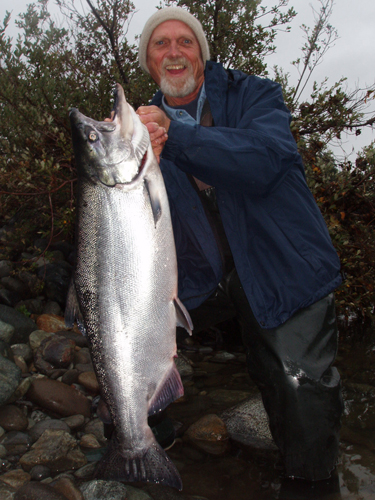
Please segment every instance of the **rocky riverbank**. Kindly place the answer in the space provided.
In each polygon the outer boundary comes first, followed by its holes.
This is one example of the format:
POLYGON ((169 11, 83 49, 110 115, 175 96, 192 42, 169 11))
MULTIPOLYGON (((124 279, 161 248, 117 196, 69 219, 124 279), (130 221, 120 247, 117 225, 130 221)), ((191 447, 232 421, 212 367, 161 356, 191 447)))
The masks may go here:
POLYGON ((372 498, 375 493, 375 441, 372 433, 375 428, 375 347, 371 335, 368 343, 349 341, 340 347, 338 366, 343 379, 346 408, 342 429, 341 462, 338 468, 339 483, 333 495, 329 484, 325 493, 320 488, 315 497, 302 488, 300 496, 283 491, 282 472, 279 467, 279 456, 269 432, 266 415, 257 390, 247 374, 244 351, 241 346, 236 344, 233 331, 228 334, 212 329, 181 342, 177 364, 185 389, 185 396, 168 407, 166 415, 173 424, 177 436, 174 446, 167 451, 179 470, 184 484, 183 492, 157 485, 131 484, 93 479, 93 471, 107 445, 103 424, 96 414, 96 402, 99 391, 86 339, 77 328, 66 330, 63 318, 65 299, 73 264, 73 248, 65 243, 58 243, 40 258, 40 252, 47 242, 37 241, 35 253, 23 254, 17 263, 0 259, 0 499, 5 500, 148 500, 227 500, 299 498, 339 499, 346 498, 372 498))

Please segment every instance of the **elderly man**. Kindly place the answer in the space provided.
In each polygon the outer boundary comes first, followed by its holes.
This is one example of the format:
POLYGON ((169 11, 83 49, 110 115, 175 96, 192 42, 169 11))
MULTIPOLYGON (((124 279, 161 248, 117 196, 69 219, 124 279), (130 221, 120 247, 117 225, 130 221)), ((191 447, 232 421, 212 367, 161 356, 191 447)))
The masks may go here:
POLYGON ((235 312, 241 326, 249 372, 261 391, 273 438, 281 452, 287 477, 321 480, 329 477, 336 464, 342 404, 339 373, 332 367, 337 349, 337 334, 333 290, 341 283, 339 259, 333 247, 324 221, 306 184, 302 162, 289 127, 290 115, 284 103, 280 86, 272 81, 244 74, 236 70, 224 70, 220 64, 209 61, 208 43, 198 20, 183 9, 170 7, 158 11, 147 21, 140 39, 139 54, 140 65, 160 87, 150 106, 140 107, 137 112, 149 131, 154 150, 158 157, 168 193, 174 230, 179 269, 179 296, 191 313, 194 321, 200 310, 215 310, 217 320, 227 308, 235 312))

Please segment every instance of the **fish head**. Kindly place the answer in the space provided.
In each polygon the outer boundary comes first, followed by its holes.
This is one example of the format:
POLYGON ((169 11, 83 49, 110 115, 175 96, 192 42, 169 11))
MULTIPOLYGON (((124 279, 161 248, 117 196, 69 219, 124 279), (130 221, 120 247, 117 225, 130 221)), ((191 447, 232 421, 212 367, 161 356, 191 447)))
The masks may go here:
POLYGON ((131 106, 126 101, 123 88, 117 83, 115 93, 114 116, 112 121, 96 121, 84 115, 74 108, 70 112, 73 147, 77 165, 78 175, 88 178, 94 182, 99 182, 110 187, 131 183, 139 174, 143 164, 143 160, 150 142, 147 128, 143 125, 131 106))

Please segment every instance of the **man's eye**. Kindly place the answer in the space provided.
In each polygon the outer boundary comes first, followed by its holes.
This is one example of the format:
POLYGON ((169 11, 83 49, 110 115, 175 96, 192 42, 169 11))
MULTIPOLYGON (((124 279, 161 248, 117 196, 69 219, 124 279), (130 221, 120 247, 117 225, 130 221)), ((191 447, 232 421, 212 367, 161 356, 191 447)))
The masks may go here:
POLYGON ((185 44, 191 44, 192 43, 191 40, 187 39, 186 39, 182 42, 185 44))
POLYGON ((164 43, 164 41, 162 40, 158 41, 157 40, 156 45, 163 45, 164 43))

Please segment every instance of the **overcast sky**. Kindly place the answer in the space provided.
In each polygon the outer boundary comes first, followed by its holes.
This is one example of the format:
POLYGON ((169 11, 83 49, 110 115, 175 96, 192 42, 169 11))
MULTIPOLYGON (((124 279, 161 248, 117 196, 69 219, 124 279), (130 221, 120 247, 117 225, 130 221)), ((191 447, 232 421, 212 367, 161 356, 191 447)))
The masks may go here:
MULTIPOLYGON (((313 79, 319 83, 327 76, 331 85, 343 77, 347 77, 347 85, 349 90, 353 90, 357 87, 363 87, 375 83, 375 0, 336 0, 330 22, 337 29, 339 38, 325 56, 323 61, 313 74, 313 79)), ((273 73, 271 68, 276 64, 290 73, 290 83, 295 83, 298 78, 297 70, 289 63, 302 55, 300 49, 304 42, 303 33, 299 26, 306 24, 312 27, 313 21, 313 15, 312 6, 318 11, 321 3, 317 0, 289 0, 289 7, 293 6, 298 14, 291 24, 291 33, 279 33, 276 40, 277 52, 266 59, 271 77, 273 73)), ((149 16, 156 10, 159 0, 133 0, 137 10, 132 20, 129 31, 131 37, 141 32, 144 24, 149 16)), ((18 13, 25 11, 29 0, 6 0, 1 2, 0 13, 2 20, 6 10, 10 10, 14 19, 18 13)), ((357 151, 375 139, 375 131, 369 130, 357 138, 349 140, 346 146, 347 152, 352 144, 357 151)), ((262 5, 271 6, 277 4, 277 0, 263 0, 262 5)), ((53 6, 54 2, 50 0, 51 12, 59 12, 53 6)), ((9 34, 14 33, 13 29, 9 34)))

